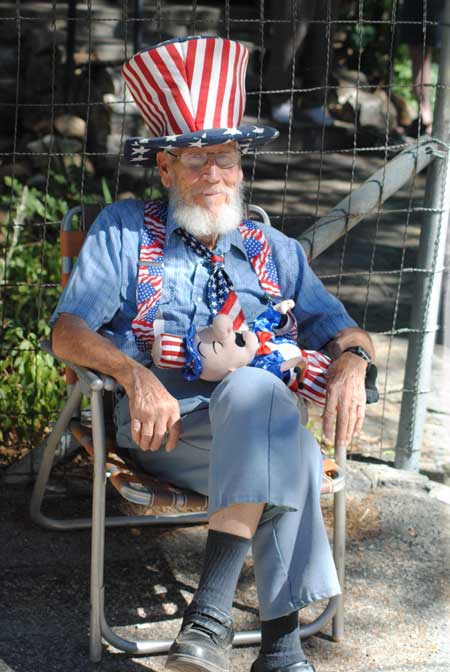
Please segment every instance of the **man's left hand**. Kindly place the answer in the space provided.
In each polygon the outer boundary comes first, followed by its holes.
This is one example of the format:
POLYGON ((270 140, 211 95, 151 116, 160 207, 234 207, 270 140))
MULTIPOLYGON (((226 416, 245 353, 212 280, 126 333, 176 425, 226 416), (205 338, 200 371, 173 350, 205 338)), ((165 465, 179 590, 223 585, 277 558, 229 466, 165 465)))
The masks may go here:
POLYGON ((361 430, 365 414, 366 400, 365 380, 367 364, 363 359, 352 353, 344 353, 331 364, 328 370, 327 397, 323 417, 323 435, 326 442, 331 444, 335 433, 335 445, 349 445, 353 436, 361 430))

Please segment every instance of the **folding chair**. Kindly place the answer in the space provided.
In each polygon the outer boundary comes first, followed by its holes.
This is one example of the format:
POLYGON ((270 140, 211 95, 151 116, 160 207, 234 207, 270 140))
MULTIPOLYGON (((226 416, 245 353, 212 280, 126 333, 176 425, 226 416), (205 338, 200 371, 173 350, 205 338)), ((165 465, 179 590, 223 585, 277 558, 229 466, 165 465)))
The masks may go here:
MULTIPOLYGON (((105 527, 148 525, 160 526, 205 524, 207 520, 207 498, 202 496, 133 472, 126 458, 108 434, 104 411, 104 396, 114 391, 116 382, 108 376, 65 362, 68 367, 68 399, 47 440, 32 494, 30 507, 31 519, 46 528, 57 530, 75 530, 91 528, 91 560, 90 583, 91 608, 90 623, 90 658, 92 662, 100 661, 102 653, 102 637, 118 650, 134 654, 154 654, 167 652, 171 644, 171 640, 131 641, 120 637, 106 621, 104 610, 104 581, 105 527), (43 513, 42 506, 57 447, 67 430, 92 456, 94 469, 92 503, 92 518, 79 518, 68 520, 51 518, 43 513), (173 513, 105 517, 106 484, 108 480, 127 500, 153 508, 173 506, 173 513), (80 404, 83 394, 90 398, 91 426, 83 426, 80 421, 80 404)), ((332 493, 334 497, 333 553, 339 579, 343 587, 345 554, 345 447, 336 450, 335 461, 325 459, 321 494, 332 493)), ((62 279, 63 285, 67 282, 75 259, 78 255, 87 231, 100 210, 100 206, 77 206, 66 214, 61 229, 62 279), (78 229, 73 227, 78 219, 78 229)), ((305 637, 316 633, 332 619, 332 637, 338 641, 343 635, 343 596, 330 598, 321 614, 312 622, 300 627, 300 636, 305 637)), ((236 633, 233 644, 256 644, 260 642, 260 631, 244 631, 236 633)), ((270 225, 268 215, 259 207, 251 205, 247 208, 262 217, 264 223, 270 225)), ((52 355, 50 343, 45 341, 41 346, 52 355)))

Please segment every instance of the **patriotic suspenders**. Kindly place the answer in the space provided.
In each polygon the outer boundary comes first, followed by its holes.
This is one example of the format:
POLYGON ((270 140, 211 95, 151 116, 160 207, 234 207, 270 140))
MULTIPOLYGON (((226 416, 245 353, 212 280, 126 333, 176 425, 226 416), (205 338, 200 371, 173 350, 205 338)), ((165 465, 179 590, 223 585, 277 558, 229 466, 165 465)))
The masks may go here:
MULTIPOLYGON (((144 204, 144 224, 138 264, 138 277, 137 298, 138 314, 131 324, 138 348, 142 351, 151 351, 155 336, 155 322, 159 315, 159 309, 162 292, 165 230, 167 214, 167 203, 163 201, 151 201, 144 204)), ((257 225, 250 221, 244 221, 239 228, 249 260, 258 278, 261 287, 266 294, 275 297, 281 297, 277 271, 269 246, 263 232, 257 225)), ((233 305, 233 301, 229 300, 221 307, 220 312, 230 313, 228 308, 233 305)), ((236 296, 233 289, 232 294, 236 296)))
MULTIPOLYGON (((183 368, 185 361, 185 350, 182 337, 165 333, 157 326, 162 289, 164 265, 164 247, 167 212, 167 203, 163 201, 149 201, 144 204, 144 224, 138 264, 138 275, 137 298, 138 312, 131 324, 138 348, 142 351, 151 351, 155 338, 155 331, 162 336, 161 345, 163 353, 158 365, 164 368, 183 368)), ((281 297, 277 271, 269 246, 262 230, 253 222, 245 220, 239 228, 248 257, 263 290, 269 296, 281 297)), ((326 392, 326 380, 325 373, 331 361, 326 355, 312 351, 305 350, 301 352, 308 360, 308 369, 303 382, 302 396, 323 405, 326 392)), ((227 312, 227 301, 219 312, 227 312)))
POLYGON ((155 336, 155 321, 158 315, 162 290, 164 255, 164 247, 167 211, 167 203, 163 201, 151 201, 144 204, 144 224, 138 262, 137 297, 138 312, 132 323, 132 328, 138 349, 142 351, 151 351, 155 336))

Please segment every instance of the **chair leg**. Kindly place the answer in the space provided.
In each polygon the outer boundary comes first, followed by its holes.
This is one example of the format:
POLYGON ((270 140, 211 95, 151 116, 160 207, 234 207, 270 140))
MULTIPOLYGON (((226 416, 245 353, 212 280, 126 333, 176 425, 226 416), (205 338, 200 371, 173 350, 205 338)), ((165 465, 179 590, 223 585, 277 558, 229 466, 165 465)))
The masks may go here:
POLYGON ((334 640, 338 641, 343 638, 344 632, 344 592, 345 570, 345 489, 340 492, 336 493, 334 503, 334 531, 333 552, 338 576, 342 591, 342 594, 336 598, 336 612, 333 618, 332 625, 332 635, 334 640))
POLYGON ((106 459, 106 440, 103 413, 103 404, 102 391, 92 391, 91 396, 92 424, 94 452, 94 476, 92 508, 91 555, 91 581, 90 592, 91 602, 90 625, 90 658, 92 662, 100 662, 102 655, 102 641, 101 622, 104 606, 104 564, 106 473, 105 467, 106 459))
POLYGON ((81 389, 81 384, 78 382, 73 388, 67 401, 51 433, 47 439, 40 464, 38 474, 34 486, 30 504, 30 515, 33 521, 50 529, 66 529, 71 526, 63 521, 57 521, 46 516, 42 512, 42 504, 52 467, 57 446, 63 434, 66 430, 74 414, 77 410, 79 406, 82 394, 81 389))
MULTIPOLYGON (((337 492, 334 497, 334 522, 333 545, 333 553, 339 581, 342 589, 342 594, 336 598, 336 612, 333 618, 332 625, 332 635, 334 640, 338 641, 342 639, 344 635, 344 594, 345 572, 345 553, 346 531, 346 511, 345 486, 341 491, 337 492)), ((336 462, 342 470, 345 478, 346 454, 346 447, 336 448, 336 462)))

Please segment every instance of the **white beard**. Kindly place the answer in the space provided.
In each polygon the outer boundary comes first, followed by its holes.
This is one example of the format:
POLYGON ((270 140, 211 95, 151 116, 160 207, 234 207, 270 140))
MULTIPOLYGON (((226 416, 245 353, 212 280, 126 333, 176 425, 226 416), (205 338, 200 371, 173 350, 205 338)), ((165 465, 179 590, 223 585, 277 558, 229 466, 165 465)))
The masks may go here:
POLYGON ((212 236, 219 235, 238 228, 243 218, 243 189, 240 183, 238 189, 234 190, 223 188, 223 189, 229 197, 229 203, 224 204, 219 213, 215 214, 200 206, 187 204, 182 198, 177 187, 173 185, 169 191, 169 199, 173 209, 174 220, 178 225, 189 233, 198 238, 208 238, 212 236))

